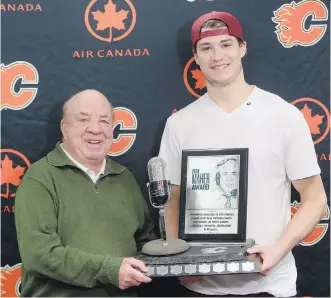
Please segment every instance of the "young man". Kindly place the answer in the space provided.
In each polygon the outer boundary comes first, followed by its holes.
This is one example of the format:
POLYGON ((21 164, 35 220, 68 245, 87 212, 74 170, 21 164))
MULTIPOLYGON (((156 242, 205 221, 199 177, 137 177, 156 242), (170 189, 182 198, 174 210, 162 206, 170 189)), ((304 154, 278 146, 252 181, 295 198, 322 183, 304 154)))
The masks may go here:
POLYGON ((263 260, 262 274, 221 275, 209 277, 183 278, 182 282, 187 289, 187 296, 212 295, 271 295, 283 297, 296 295, 296 282, 297 274, 294 257, 290 251, 312 231, 321 218, 326 206, 326 195, 321 181, 320 170, 317 162, 313 143, 308 126, 301 112, 295 107, 278 96, 246 83, 244 76, 241 59, 246 55, 246 43, 243 38, 241 25, 234 16, 224 12, 212 12, 197 18, 192 27, 192 46, 195 59, 206 79, 207 93, 191 104, 171 116, 167 121, 163 135, 159 155, 167 162, 168 179, 172 181, 172 202, 166 211, 168 236, 178 238, 178 217, 182 149, 236 148, 249 147, 248 197, 247 216, 247 238, 253 238, 259 245, 250 249, 249 253, 260 253, 263 260), (300 195, 302 204, 291 221, 290 202, 291 182, 300 195))
POLYGON ((64 296, 98 296, 135 296, 135 287, 143 283, 148 283, 152 280, 145 275, 147 268, 144 263, 134 257, 146 242, 155 238, 153 231, 153 223, 148 213, 147 207, 134 176, 128 169, 110 159, 107 154, 113 140, 113 107, 104 95, 94 90, 85 90, 72 97, 64 105, 61 126, 64 141, 58 143, 53 151, 30 167, 23 178, 16 195, 15 218, 19 248, 22 261, 22 296, 53 296, 57 297, 64 296))

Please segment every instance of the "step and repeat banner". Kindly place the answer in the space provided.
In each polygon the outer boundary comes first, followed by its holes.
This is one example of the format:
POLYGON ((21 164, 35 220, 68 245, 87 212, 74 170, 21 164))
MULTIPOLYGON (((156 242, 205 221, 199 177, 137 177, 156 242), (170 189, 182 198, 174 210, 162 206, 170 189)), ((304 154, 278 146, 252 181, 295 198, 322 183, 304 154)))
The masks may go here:
MULTIPOLYGON (((244 36, 248 44, 248 54, 243 60, 245 75, 248 82, 279 95, 297 107, 303 114, 310 128, 328 197, 330 193, 330 26, 329 16, 330 5, 328 1, 252 0, 246 1, 234 0, 40 0, 23 1, 5 0, 1 3, 2 46, 1 51, 1 290, 2 297, 20 295, 21 263, 17 242, 14 221, 16 189, 29 166, 52 150, 61 136, 60 131, 61 109, 65 100, 80 90, 92 88, 104 93, 115 106, 114 143, 109 150, 109 156, 132 170, 142 189, 146 199, 147 163, 150 158, 157 155, 163 130, 167 117, 196 100, 206 91, 204 77, 194 61, 191 49, 190 30, 192 22, 201 14, 214 10, 223 10, 237 15, 243 26, 244 36)), ((294 249, 298 273, 298 296, 330 296, 330 211, 328 207, 316 229, 294 249)), ((292 204, 292 215, 300 206, 299 196, 293 189, 292 204)), ((154 295, 172 294, 163 287, 155 291, 154 295)), ((149 208, 157 224, 157 211, 149 208)), ((176 295, 174 286, 172 295, 176 295)))

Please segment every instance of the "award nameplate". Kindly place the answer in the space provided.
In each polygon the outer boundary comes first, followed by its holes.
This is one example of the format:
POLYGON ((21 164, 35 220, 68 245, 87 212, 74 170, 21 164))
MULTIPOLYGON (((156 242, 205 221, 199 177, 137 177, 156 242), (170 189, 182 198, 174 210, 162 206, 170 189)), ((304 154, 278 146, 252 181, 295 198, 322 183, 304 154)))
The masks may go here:
POLYGON ((246 250, 255 244, 254 239, 246 239, 248 163, 248 148, 236 148, 235 149, 211 150, 182 150, 182 165, 180 195, 179 226, 179 238, 187 242, 189 247, 186 251, 173 255, 156 256, 144 255, 138 256, 148 267, 148 276, 152 277, 173 276, 206 275, 245 273, 260 273, 262 264, 260 256, 255 254, 251 255, 247 254, 246 250))

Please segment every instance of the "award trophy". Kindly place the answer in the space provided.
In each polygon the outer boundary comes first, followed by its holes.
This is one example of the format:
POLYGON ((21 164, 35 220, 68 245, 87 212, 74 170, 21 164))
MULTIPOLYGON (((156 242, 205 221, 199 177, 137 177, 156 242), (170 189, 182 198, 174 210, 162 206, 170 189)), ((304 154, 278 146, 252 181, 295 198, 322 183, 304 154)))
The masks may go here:
MULTIPOLYGON (((155 189, 163 189, 170 192, 170 182, 163 177, 164 183, 159 183, 160 187, 150 185, 150 198, 152 205, 160 206, 160 218, 163 240, 156 240, 157 248, 153 249, 143 249, 143 255, 137 257, 147 264, 148 270, 147 275, 151 277, 207 275, 254 273, 261 272, 262 262, 258 254, 248 254, 247 249, 255 244, 254 239, 246 239, 248 152, 248 148, 238 148, 234 149, 214 150, 182 150, 182 165, 180 195, 179 226, 179 240, 184 241, 187 246, 181 246, 182 251, 169 250, 170 253, 159 247, 166 241, 164 217, 164 198, 159 202, 153 201, 153 193, 155 189)), ((152 244, 147 243, 145 248, 152 244)))

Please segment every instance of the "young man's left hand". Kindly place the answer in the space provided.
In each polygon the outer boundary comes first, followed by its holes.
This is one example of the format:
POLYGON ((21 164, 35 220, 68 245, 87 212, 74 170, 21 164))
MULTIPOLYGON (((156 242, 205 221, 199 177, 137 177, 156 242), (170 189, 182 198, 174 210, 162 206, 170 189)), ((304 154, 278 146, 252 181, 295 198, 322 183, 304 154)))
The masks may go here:
POLYGON ((256 245, 246 250, 249 254, 258 253, 261 257, 263 260, 261 274, 266 275, 268 275, 273 267, 279 263, 282 258, 282 255, 279 249, 278 250, 275 246, 271 246, 265 245, 266 246, 260 245, 256 245))

